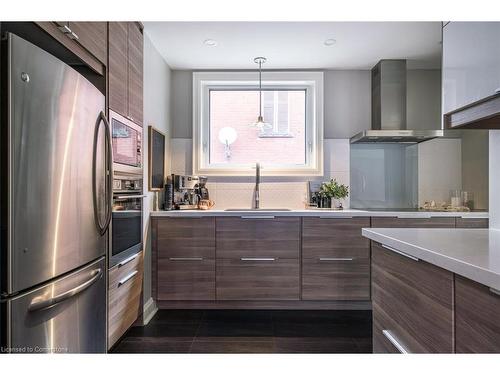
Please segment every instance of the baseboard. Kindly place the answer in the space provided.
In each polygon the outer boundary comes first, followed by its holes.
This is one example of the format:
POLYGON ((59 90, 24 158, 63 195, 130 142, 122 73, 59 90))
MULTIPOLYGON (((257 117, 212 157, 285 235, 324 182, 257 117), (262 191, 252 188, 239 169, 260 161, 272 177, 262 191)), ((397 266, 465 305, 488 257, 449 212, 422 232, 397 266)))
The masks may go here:
POLYGON ((289 310, 372 310, 371 301, 303 301, 300 300, 296 301, 157 301, 157 304, 160 309, 250 309, 267 309, 274 310, 278 309, 289 310))
POLYGON ((158 308, 153 298, 151 298, 144 304, 143 311, 143 315, 142 313, 143 319, 143 325, 147 325, 154 316, 158 310, 158 308))

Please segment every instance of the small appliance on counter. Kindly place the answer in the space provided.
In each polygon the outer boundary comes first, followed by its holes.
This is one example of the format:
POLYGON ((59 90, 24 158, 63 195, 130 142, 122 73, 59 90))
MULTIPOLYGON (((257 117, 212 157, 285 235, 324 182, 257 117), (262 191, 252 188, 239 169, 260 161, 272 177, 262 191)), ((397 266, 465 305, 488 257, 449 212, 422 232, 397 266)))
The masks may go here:
MULTIPOLYGON (((172 175, 171 181, 174 193, 166 194, 165 208, 170 207, 173 209, 181 210, 192 209, 208 209, 212 207, 213 203, 209 197, 209 192, 206 186, 207 178, 202 176, 184 175, 172 175), (172 205, 168 201, 172 198, 172 205)), ((166 192, 170 189, 167 182, 166 192)))

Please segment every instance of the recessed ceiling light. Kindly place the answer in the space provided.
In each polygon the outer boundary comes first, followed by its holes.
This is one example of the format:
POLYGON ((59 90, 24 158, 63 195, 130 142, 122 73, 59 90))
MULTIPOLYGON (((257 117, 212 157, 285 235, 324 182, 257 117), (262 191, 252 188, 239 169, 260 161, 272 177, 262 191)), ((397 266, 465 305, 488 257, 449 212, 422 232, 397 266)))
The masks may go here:
POLYGON ((214 47, 218 44, 216 40, 210 39, 206 39, 203 43, 208 46, 214 47))
POLYGON ((331 38, 330 39, 326 39, 324 42, 324 45, 327 46, 331 46, 335 44, 336 42, 336 40, 331 38))

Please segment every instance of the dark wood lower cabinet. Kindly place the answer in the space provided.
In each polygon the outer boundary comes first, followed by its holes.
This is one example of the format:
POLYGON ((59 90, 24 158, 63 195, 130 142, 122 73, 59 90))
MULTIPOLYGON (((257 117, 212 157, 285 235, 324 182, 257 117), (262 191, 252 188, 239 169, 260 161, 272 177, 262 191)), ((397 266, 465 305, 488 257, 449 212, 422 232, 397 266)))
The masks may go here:
POLYGON ((488 228, 489 226, 489 219, 487 218, 467 218, 457 217, 456 220, 456 228, 488 228))
POLYGON ((153 267, 155 271, 153 275, 154 290, 157 300, 184 301, 202 300, 206 301, 215 300, 215 218, 211 217, 195 218, 158 218, 153 221, 154 238, 153 243, 153 267))
POLYGON ((364 258, 354 259, 352 258, 320 258, 316 259, 302 259, 302 300, 370 300, 370 258, 364 258))
POLYGON ((157 296, 158 300, 215 300, 215 260, 202 258, 173 257, 158 260, 158 287, 157 296))
POLYGON ((372 227, 375 228, 455 228, 455 217, 442 217, 420 218, 412 218, 390 217, 372 217, 372 227))
POLYGON ((217 260, 217 276, 216 280, 217 292, 217 300, 299 300, 300 296, 300 287, 299 282, 300 278, 299 259, 285 259, 275 258, 274 260, 270 258, 266 259, 245 258, 243 259, 223 259, 217 260))
POLYGON ((500 353, 500 295, 494 293, 488 287, 483 285, 456 275, 455 278, 455 309, 456 325, 455 332, 457 353, 500 353))
POLYGON ((374 331, 373 352, 386 352, 387 340, 392 341, 394 347, 400 346, 410 353, 452 353, 454 349, 453 322, 454 274, 450 272, 420 260, 414 260, 386 249, 372 241, 372 295, 374 331))

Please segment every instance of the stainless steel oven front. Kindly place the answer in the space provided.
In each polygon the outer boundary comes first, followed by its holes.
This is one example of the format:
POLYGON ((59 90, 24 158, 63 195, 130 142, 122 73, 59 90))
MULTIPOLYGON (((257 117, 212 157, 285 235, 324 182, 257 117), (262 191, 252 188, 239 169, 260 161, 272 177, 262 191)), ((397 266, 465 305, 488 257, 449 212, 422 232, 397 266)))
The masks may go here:
POLYGON ((143 128, 126 118, 110 110, 109 113, 112 138, 113 170, 119 173, 122 173, 142 175, 143 162, 142 161, 142 136, 143 128))
POLYGON ((111 241, 109 261, 109 266, 112 267, 138 252, 142 250, 143 240, 143 200, 144 196, 142 187, 143 175, 120 175, 115 172, 113 180, 113 204, 111 228, 111 241))

